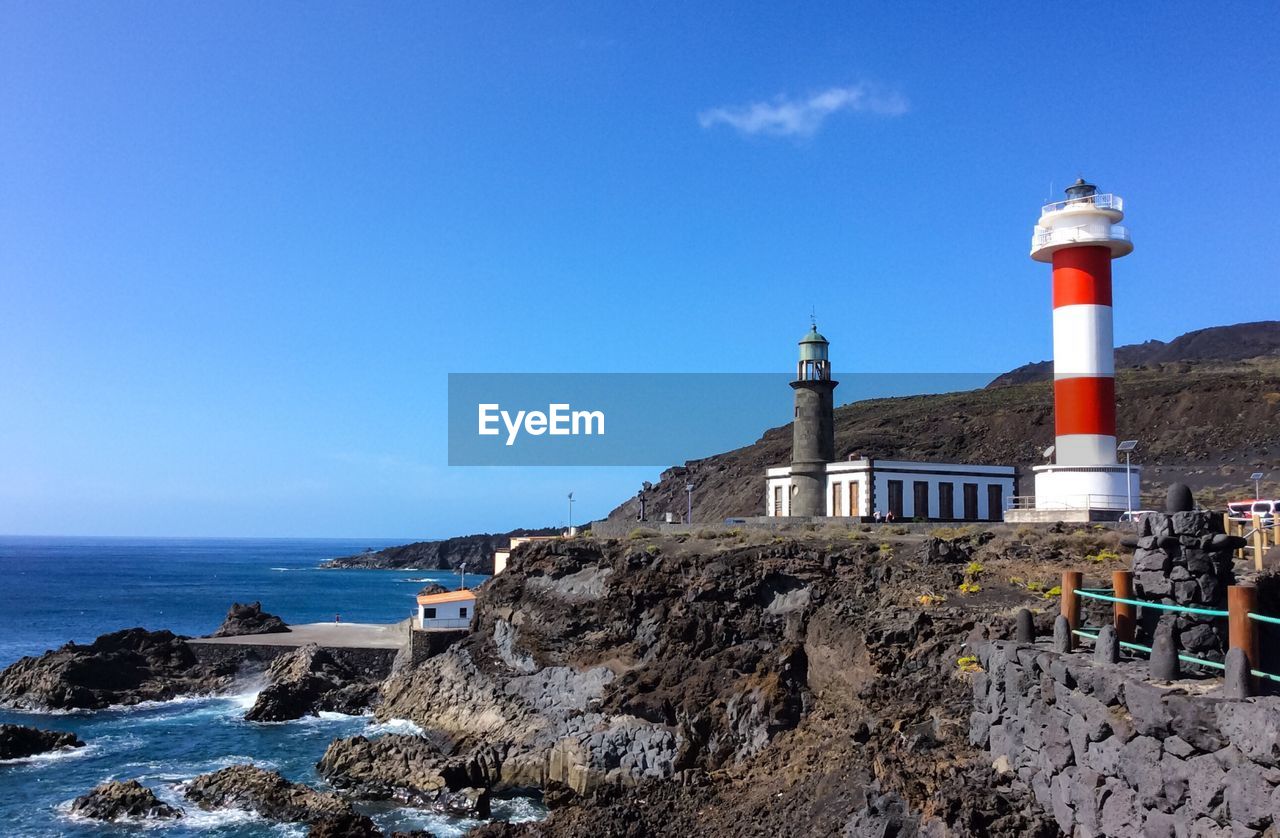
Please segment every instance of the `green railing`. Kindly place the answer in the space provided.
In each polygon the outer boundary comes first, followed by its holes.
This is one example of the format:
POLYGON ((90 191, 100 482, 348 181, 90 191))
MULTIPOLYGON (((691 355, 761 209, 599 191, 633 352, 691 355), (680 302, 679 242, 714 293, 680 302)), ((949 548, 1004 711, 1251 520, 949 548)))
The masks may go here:
MULTIPOLYGON (((1218 618, 1227 618, 1231 616, 1229 611, 1200 608, 1116 597, 1113 589, 1103 588, 1074 588, 1073 593, 1078 596, 1096 600, 1139 607, 1178 612, 1218 618)), ((1186 654, 1178 654, 1179 661, 1193 665, 1224 671, 1226 664, 1186 654)), ((1096 642, 1099 629, 1092 627, 1073 629, 1071 634, 1096 642)), ((1122 640, 1118 644, 1124 648, 1150 655, 1153 651, 1150 647, 1128 641, 1122 640)), ((1247 612, 1247 617, 1251 620, 1280 625, 1280 618, 1260 614, 1253 612, 1247 612)), ((1251 668, 1251 675, 1280 683, 1280 676, 1251 668)))

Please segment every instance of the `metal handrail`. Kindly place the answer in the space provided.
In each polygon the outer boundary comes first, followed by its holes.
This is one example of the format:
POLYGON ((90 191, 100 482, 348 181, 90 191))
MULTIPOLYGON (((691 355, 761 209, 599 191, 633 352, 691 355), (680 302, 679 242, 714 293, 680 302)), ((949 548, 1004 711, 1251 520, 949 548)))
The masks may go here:
POLYGON ((1077 198, 1067 199, 1042 205, 1042 216, 1049 213, 1058 211, 1071 205, 1080 204, 1091 204, 1099 208, 1123 211, 1123 199, 1113 193, 1105 193, 1077 198))
POLYGON ((1104 238, 1092 235, 1080 235, 1080 231, 1084 230, 1087 225, 1078 225, 1080 226, 1047 228, 1035 233, 1033 243, 1036 248, 1050 243, 1057 238, 1073 242, 1104 241, 1131 241, 1131 235, 1128 229, 1122 225, 1110 225, 1110 235, 1104 238), (1072 237, 1058 236, 1058 233, 1067 233, 1072 231, 1076 234, 1072 237))
MULTIPOLYGON (((1068 501, 1060 501, 1054 506, 1045 508, 1055 510, 1072 510, 1096 508, 1113 508, 1119 510, 1121 506, 1128 503, 1129 499, 1126 495, 1117 495, 1088 493, 1081 495, 1069 495, 1068 498, 1078 497, 1083 499, 1083 504, 1072 503, 1068 501)), ((1008 509, 1029 509, 1036 508, 1036 496, 1010 496, 1008 509)))

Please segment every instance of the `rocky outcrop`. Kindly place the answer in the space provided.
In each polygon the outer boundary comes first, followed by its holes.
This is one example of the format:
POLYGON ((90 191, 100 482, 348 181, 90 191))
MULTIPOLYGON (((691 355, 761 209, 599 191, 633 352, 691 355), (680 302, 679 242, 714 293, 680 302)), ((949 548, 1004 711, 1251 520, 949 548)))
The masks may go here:
POLYGON ((254 705, 246 714, 246 720, 263 722, 295 719, 325 711, 354 714, 367 710, 378 699, 378 685, 368 680, 315 644, 309 644, 271 662, 266 674, 270 684, 259 693, 254 705))
POLYGON ((23 758, 63 748, 77 748, 86 745, 73 732, 53 731, 12 724, 0 724, 0 760, 6 760, 23 758))
POLYGON ((333 741, 316 768, 334 787, 354 797, 373 800, 394 800, 410 805, 430 807, 445 813, 463 816, 487 818, 490 812, 490 787, 498 780, 504 752, 499 748, 481 748, 464 756, 448 756, 424 736, 392 734, 372 739, 358 736, 333 741))
POLYGON ((166 630, 151 632, 139 627, 101 636, 89 645, 70 643, 38 657, 25 657, 0 672, 0 703, 35 709, 98 709, 117 704, 130 705, 145 701, 162 701, 186 694, 216 692, 228 686, 234 673, 234 666, 208 666, 200 663, 182 638, 166 630))
POLYGON ((527 545, 519 563, 487 583, 469 638, 385 683, 379 718, 409 718, 448 741, 348 740, 327 754, 323 772, 336 786, 365 784, 385 795, 416 773, 418 785, 451 787, 455 760, 488 745, 495 756, 478 775, 493 790, 539 787, 553 812, 538 825, 490 825, 479 834, 581 836, 609 834, 826 835, 900 834, 1046 836, 1057 832, 1027 793, 997 773, 967 741, 969 695, 955 665, 984 617, 1011 628, 1008 608, 1029 596, 1025 588, 1000 590, 995 561, 986 559, 983 596, 971 609, 919 606, 921 591, 954 591, 964 573, 914 537, 878 536, 874 541, 816 535, 793 538, 748 533, 722 539, 636 537, 621 541, 583 538, 527 545))
POLYGON ((134 780, 124 781, 109 781, 99 785, 86 794, 75 799, 71 806, 71 813, 77 816, 102 821, 137 820, 169 820, 183 817, 182 811, 159 800, 152 790, 134 780))
POLYGON ((276 772, 249 765, 236 765, 194 778, 185 785, 183 794, 202 809, 211 810, 229 808, 251 811, 269 820, 285 822, 312 822, 328 816, 351 815, 353 811, 350 804, 333 794, 319 792, 305 785, 290 782, 276 772))
POLYGON ((560 531, 554 528, 518 529, 503 533, 481 533, 434 541, 417 542, 376 551, 371 549, 359 554, 333 559, 324 563, 324 567, 439 570, 456 569, 465 564, 468 571, 480 574, 493 574, 493 555, 496 550, 507 548, 511 537, 553 535, 560 531))
MULTIPOLYGON (((385 838, 388 834, 381 831, 372 819, 365 815, 352 813, 347 815, 328 816, 312 822, 309 826, 308 838, 385 838)), ((435 838, 434 834, 424 830, 413 830, 411 831, 396 831, 389 833, 389 838, 435 838)))
POLYGON ((427 596, 446 593, 450 590, 447 587, 438 583, 432 582, 420 589, 417 595, 420 596, 427 596))
POLYGON ((227 637, 290 632, 289 626, 279 617, 263 611, 260 602, 256 601, 248 604, 233 603, 224 621, 210 637, 227 637))

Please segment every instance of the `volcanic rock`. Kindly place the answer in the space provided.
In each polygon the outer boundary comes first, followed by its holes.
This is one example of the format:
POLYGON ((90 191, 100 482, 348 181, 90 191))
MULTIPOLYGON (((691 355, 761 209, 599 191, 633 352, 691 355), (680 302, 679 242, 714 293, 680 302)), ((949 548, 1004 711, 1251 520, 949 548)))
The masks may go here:
POLYGON ((347 814, 326 816, 313 821, 309 825, 308 838, 383 838, 383 834, 371 818, 365 815, 352 812, 347 814))
POLYGON ((271 684, 260 692, 253 707, 244 716, 248 721, 283 721, 327 711, 353 714, 365 711, 377 698, 378 688, 316 644, 308 644, 272 662, 266 673, 271 684))
POLYGON ((227 637, 290 632, 288 625, 279 617, 263 611, 259 601, 248 604, 233 603, 222 625, 210 637, 227 637))
POLYGON ((445 586, 435 582, 432 582, 420 589, 417 595, 420 596, 429 596, 444 593, 446 593, 450 590, 445 586))
POLYGON ((151 632, 140 627, 102 635, 89 645, 71 643, 37 657, 25 657, 0 672, 0 702, 32 709, 99 709, 115 704, 131 705, 144 701, 163 701, 185 694, 215 692, 229 685, 234 668, 230 666, 211 666, 200 663, 182 638, 166 630, 151 632))
MULTIPOLYGON (((318 771, 337 789, 360 799, 395 800, 412 805, 439 806, 442 810, 451 811, 460 804, 453 802, 452 794, 468 787, 488 787, 499 778, 502 755, 499 749, 483 748, 465 756, 448 756, 426 737, 404 734, 389 734, 373 739, 359 736, 332 741, 317 767, 318 771)), ((476 806, 463 806, 475 812, 476 806)), ((483 805, 487 811, 486 794, 483 805)))
POLYGON ((311 822, 327 816, 353 814, 351 805, 334 794, 319 792, 305 785, 290 782, 276 772, 249 765, 236 765, 194 778, 185 786, 184 793, 187 798, 205 810, 232 808, 252 811, 269 820, 287 822, 311 822))
POLYGON ((159 800, 152 790, 142 785, 136 779, 124 782, 110 781, 101 784, 73 801, 71 811, 73 815, 103 821, 115 821, 125 819, 174 819, 183 817, 182 811, 159 800))
POLYGON ((0 724, 0 760, 19 759, 63 748, 83 747, 85 743, 73 733, 60 731, 53 731, 12 724, 0 724))

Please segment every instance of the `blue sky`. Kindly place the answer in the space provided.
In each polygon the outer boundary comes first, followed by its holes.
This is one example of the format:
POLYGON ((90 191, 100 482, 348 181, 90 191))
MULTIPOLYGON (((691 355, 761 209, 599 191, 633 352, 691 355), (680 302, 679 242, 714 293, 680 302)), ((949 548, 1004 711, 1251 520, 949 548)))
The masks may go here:
MULTIPOLYGON (((1116 340, 1168 339, 1192 328, 1278 316, 1275 261, 1280 18, 1273 4, 991 4, 853 4, 787 9, 784 4, 192 3, 0 3, 0 533, 167 535, 435 536, 565 520, 565 493, 577 492, 579 518, 603 514, 658 469, 448 469, 443 405, 448 372, 587 371, 763 372, 788 369, 812 308, 842 370, 879 372, 998 371, 1050 355, 1048 271, 1025 255, 1039 203, 1081 174, 1125 196, 1137 250, 1116 267, 1116 340), (1261 286, 1270 294, 1250 307, 1240 291, 1261 286)), ((790 416, 788 392, 779 393, 778 424, 790 416)))

